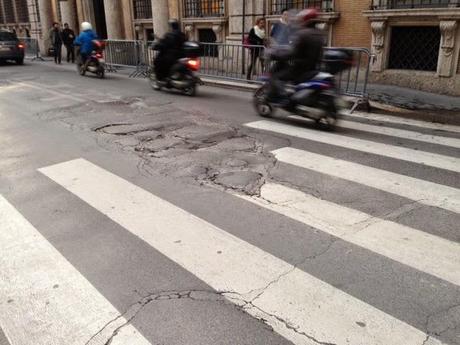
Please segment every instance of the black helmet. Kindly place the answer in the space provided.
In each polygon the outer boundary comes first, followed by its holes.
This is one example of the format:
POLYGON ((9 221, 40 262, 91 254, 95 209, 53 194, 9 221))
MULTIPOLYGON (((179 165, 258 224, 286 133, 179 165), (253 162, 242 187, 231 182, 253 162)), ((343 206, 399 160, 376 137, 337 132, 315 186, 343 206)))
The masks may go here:
POLYGON ((176 31, 180 29, 180 25, 178 20, 176 19, 170 19, 168 23, 171 29, 171 30, 176 31))

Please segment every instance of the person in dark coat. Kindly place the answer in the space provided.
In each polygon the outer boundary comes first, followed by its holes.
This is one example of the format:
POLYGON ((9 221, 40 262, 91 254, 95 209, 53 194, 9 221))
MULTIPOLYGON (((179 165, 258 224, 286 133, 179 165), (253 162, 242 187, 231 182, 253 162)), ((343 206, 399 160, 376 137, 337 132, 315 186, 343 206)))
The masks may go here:
POLYGON ((62 56, 62 50, 63 38, 59 23, 55 22, 52 27, 49 34, 50 41, 53 48, 54 60, 56 64, 61 64, 62 56))
POLYGON ((273 74, 271 79, 269 95, 269 99, 274 102, 280 101, 285 82, 290 81, 296 84, 306 81, 312 78, 315 74, 322 56, 323 49, 325 44, 325 38, 323 32, 316 28, 318 13, 316 9, 308 9, 300 12, 296 17, 297 30, 292 39, 291 49, 275 51, 272 55, 275 59, 284 60, 290 59, 291 63, 287 65, 288 67, 273 74))
POLYGON ((265 22, 265 18, 260 18, 256 20, 256 24, 249 32, 248 39, 248 43, 252 46, 256 47, 249 47, 250 53, 250 60, 247 72, 247 80, 250 80, 257 61, 258 59, 260 62, 262 72, 264 68, 263 53, 266 40, 265 22))
POLYGON ((64 29, 62 32, 63 42, 66 48, 67 54, 67 62, 70 62, 75 63, 75 49, 74 45, 75 35, 74 31, 70 28, 68 23, 64 23, 64 29))
POLYGON ((169 22, 170 30, 155 46, 155 50, 157 50, 158 54, 154 62, 155 75, 157 80, 163 80, 169 76, 171 69, 178 60, 183 57, 183 46, 187 39, 185 34, 180 29, 180 23, 176 20, 172 20, 169 22))

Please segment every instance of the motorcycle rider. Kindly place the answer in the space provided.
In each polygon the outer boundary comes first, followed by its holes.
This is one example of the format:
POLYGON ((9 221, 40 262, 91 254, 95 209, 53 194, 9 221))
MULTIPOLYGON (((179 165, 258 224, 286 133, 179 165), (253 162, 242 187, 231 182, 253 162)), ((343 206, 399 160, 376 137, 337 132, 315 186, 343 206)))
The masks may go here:
POLYGON ((186 36, 180 29, 180 23, 176 20, 169 20, 170 31, 155 45, 155 50, 158 50, 158 55, 155 59, 154 63, 154 67, 156 78, 159 81, 163 80, 170 75, 172 68, 176 62, 178 60, 184 56, 183 49, 183 44, 187 41, 186 36))
POLYGON ((81 25, 81 32, 79 36, 74 40, 74 45, 80 47, 79 52, 79 67, 86 63, 92 52, 94 48, 94 45, 93 41, 98 39, 97 34, 93 31, 92 26, 89 22, 83 22, 81 25))
POLYGON ((317 66, 321 59, 323 48, 325 44, 325 37, 321 30, 316 28, 318 13, 317 9, 306 9, 301 11, 296 15, 295 20, 296 29, 291 46, 287 49, 272 50, 271 55, 274 60, 278 60, 285 61, 290 60, 290 64, 284 64, 285 68, 276 71, 272 74, 268 96, 269 101, 275 103, 287 103, 283 90, 286 82, 290 81, 296 84, 309 80, 316 74, 317 66))

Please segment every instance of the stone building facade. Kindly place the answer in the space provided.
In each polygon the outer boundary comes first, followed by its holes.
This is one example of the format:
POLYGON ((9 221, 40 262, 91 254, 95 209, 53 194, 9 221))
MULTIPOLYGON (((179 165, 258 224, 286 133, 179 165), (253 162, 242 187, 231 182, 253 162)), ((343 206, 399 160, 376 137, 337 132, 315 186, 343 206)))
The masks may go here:
POLYGON ((371 81, 405 86, 417 89, 456 95, 460 95, 460 0, 0 0, 0 28, 15 29, 21 37, 29 34, 40 39, 42 49, 46 49, 47 32, 53 21, 66 22, 78 30, 78 24, 83 21, 91 21, 101 37, 113 39, 128 39, 151 40, 156 36, 162 36, 167 29, 169 18, 178 18, 191 39, 206 42, 227 42, 240 44, 244 33, 248 32, 257 17, 266 17, 268 29, 278 19, 283 8, 317 7, 320 11, 320 15, 328 34, 328 43, 333 46, 365 47, 371 50, 374 55, 371 65, 371 81))
POLYGON ((411 88, 460 96, 460 0, 434 0, 428 1, 414 0, 410 1, 392 0, 374 0, 371 8, 362 14, 368 18, 371 25, 372 37, 372 51, 375 57, 371 67, 373 81, 404 86, 411 88))

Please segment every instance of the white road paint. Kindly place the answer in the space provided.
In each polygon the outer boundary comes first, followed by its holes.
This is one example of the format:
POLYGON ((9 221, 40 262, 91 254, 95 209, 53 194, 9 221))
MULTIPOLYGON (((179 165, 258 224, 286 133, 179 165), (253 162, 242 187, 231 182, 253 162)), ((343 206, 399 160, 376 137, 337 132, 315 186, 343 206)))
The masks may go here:
MULTIPOLYGON (((244 310, 254 316, 263 318, 280 334, 296 344, 317 344, 312 340, 341 344, 387 345, 392 344, 419 345, 428 337, 425 333, 296 268, 289 264, 187 212, 117 176, 83 159, 79 159, 40 169, 42 173, 135 235, 218 291, 227 293, 223 296, 240 305, 251 299, 253 304, 246 304, 244 310), (356 322, 366 323, 364 327, 359 326, 356 322), (280 320, 286 320, 288 327, 280 320)), ((432 344, 442 344, 436 340, 432 340, 432 344)))
POLYGON ((55 90, 45 85, 32 82, 21 82, 17 84, 19 85, 26 88, 30 88, 44 92, 45 92, 56 97, 55 99, 63 98, 72 100, 78 102, 87 102, 87 100, 86 99, 81 97, 75 96, 69 93, 63 93, 65 92, 55 90))
POLYGON ((438 131, 445 131, 449 132, 460 133, 460 126, 450 125, 418 120, 410 119, 401 117, 393 116, 389 116, 380 114, 376 114, 355 112, 352 114, 346 114, 345 117, 354 118, 359 118, 366 119, 392 124, 401 124, 405 125, 431 129, 438 131))
POLYGON ((452 157, 401 147, 350 137, 340 135, 297 126, 271 121, 264 120, 245 124, 247 127, 274 132, 290 136, 318 142, 364 152, 388 157, 447 170, 456 172, 460 172, 460 159, 452 157))
MULTIPOLYGON (((25 219, 4 197, 0 197, 0 325, 11 345, 84 345, 103 328, 103 332, 86 345, 104 345, 116 329, 128 321, 123 317, 117 318, 121 314, 25 219), (105 328, 103 327, 112 320, 116 320, 105 328)), ((151 345, 132 325, 125 325, 113 339, 111 345, 151 345), (129 339, 129 342, 120 342, 120 339, 129 339)))
POLYGON ((394 194, 413 200, 426 205, 442 208, 453 212, 460 213, 460 190, 455 188, 379 169, 322 155, 289 147, 271 151, 278 161, 346 180, 394 194))
POLYGON ((343 120, 338 121, 338 127, 362 131, 379 134, 395 137, 419 141, 429 143, 448 146, 456 148, 460 148, 460 139, 440 136, 420 133, 415 131, 409 130, 399 129, 388 127, 381 126, 349 121, 343 120))
POLYGON ((293 219, 354 244, 449 282, 460 286, 460 244, 393 222, 373 217, 365 213, 335 204, 278 184, 267 184, 262 187, 260 197, 240 196, 244 199, 293 219))

